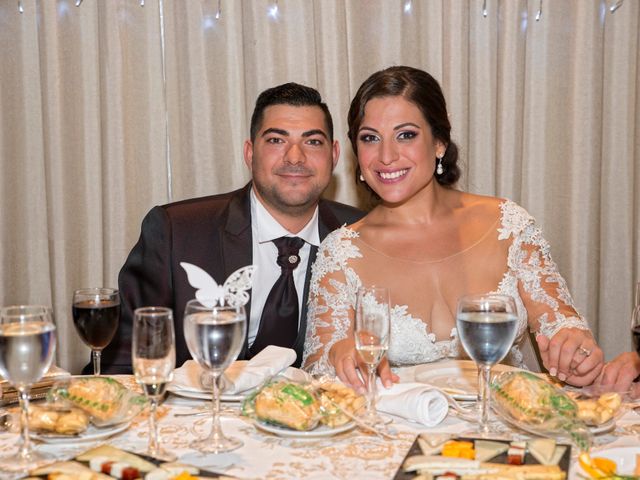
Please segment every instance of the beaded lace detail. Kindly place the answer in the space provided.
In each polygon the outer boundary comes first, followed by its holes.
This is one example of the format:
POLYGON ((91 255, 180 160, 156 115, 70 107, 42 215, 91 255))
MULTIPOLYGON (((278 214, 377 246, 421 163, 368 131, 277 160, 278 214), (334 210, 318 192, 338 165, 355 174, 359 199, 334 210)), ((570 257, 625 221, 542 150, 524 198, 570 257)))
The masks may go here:
MULTIPOLYGON (((504 275, 492 293, 511 295, 515 299, 519 316, 518 334, 507 362, 525 368, 519 346, 524 340, 528 327, 551 338, 559 329, 571 327, 588 330, 587 322, 576 310, 566 284, 551 257, 549 245, 533 218, 526 210, 510 200, 500 202, 501 219, 495 242, 510 242, 504 275)), ((365 259, 358 245, 359 233, 344 226, 329 235, 321 245, 312 272, 308 313, 308 325, 303 364, 313 374, 335 373, 328 359, 329 351, 334 344, 351 334, 357 289, 363 284, 354 267, 355 259, 365 259)), ((404 365, 431 362, 460 355, 455 328, 451 331, 450 338, 438 341, 429 326, 430 319, 414 318, 408 305, 394 305, 391 312, 391 338, 388 356, 392 365, 404 365)))

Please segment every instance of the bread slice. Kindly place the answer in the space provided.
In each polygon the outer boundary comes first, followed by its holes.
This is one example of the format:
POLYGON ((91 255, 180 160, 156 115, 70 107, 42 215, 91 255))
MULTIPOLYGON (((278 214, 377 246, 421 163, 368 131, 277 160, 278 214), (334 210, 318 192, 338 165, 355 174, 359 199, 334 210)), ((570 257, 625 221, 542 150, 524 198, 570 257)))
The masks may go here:
POLYGON ((99 457, 107 457, 110 461, 126 463, 142 472, 148 472, 155 468, 155 465, 134 454, 118 449, 110 445, 105 444, 87 451, 75 458, 79 461, 84 462, 89 462, 92 458, 99 457))
POLYGON ((71 479, 80 480, 114 480, 110 476, 97 472, 92 471, 91 469, 84 465, 75 461, 60 461, 44 466, 31 471, 29 475, 40 476, 47 475, 49 478, 59 480, 71 479))

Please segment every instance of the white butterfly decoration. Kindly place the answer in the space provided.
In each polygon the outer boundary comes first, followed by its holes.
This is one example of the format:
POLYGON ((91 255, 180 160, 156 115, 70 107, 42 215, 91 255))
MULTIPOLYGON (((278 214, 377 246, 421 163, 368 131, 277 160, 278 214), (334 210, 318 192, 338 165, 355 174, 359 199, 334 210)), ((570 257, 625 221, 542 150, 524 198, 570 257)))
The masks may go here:
POLYGON ((197 289, 195 296, 197 300, 207 307, 222 306, 226 304, 233 306, 238 306, 245 305, 249 300, 248 290, 252 288, 252 279, 255 268, 253 265, 243 267, 232 273, 222 285, 218 285, 214 279, 205 271, 199 267, 189 263, 181 262, 180 264, 186 272, 190 285, 197 289))

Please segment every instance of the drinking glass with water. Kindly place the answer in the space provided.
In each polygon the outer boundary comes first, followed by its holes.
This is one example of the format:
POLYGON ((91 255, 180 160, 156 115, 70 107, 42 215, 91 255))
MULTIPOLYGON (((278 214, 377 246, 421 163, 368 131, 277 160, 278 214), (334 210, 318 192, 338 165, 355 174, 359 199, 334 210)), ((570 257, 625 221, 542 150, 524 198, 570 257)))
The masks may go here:
POLYGON ((485 294, 487 295, 471 295, 460 298, 458 302, 456 319, 458 335, 464 349, 472 360, 476 363, 479 369, 479 392, 481 404, 481 410, 479 422, 481 434, 489 433, 488 419, 490 403, 490 390, 491 368, 505 358, 513 343, 517 332, 518 317, 515 302, 511 296, 503 295, 485 294))

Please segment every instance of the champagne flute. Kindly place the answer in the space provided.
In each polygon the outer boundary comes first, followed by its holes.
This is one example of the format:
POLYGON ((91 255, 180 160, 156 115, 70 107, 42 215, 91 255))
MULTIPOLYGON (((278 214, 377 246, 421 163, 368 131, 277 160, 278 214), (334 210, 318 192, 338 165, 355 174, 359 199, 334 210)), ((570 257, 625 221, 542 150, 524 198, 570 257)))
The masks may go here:
POLYGON ((191 447, 201 452, 211 453, 215 454, 235 450, 243 445, 242 441, 232 437, 228 437, 223 434, 220 423, 220 379, 224 371, 237 357, 242 349, 246 332, 246 314, 243 306, 221 306, 207 307, 195 299, 189 301, 185 307, 184 324, 184 333, 186 342, 191 355, 202 368, 209 373, 213 381, 212 401, 213 419, 211 432, 207 437, 193 441, 191 447))
POLYGON ((484 435, 490 432, 488 421, 490 402, 490 390, 491 368, 502 360, 509 351, 514 341, 517 331, 517 310, 512 296, 487 294, 463 296, 458 300, 457 311, 457 329, 459 338, 464 349, 470 358, 474 360, 480 370, 479 381, 479 390, 481 405, 479 423, 479 432, 484 435))
POLYGON ((157 417, 156 413, 158 403, 172 379, 176 360, 173 314, 171 308, 159 307, 143 307, 134 310, 134 318, 132 348, 132 360, 135 377, 151 404, 151 409, 149 417, 149 433, 147 454, 152 457, 168 461, 172 461, 176 459, 175 455, 162 449, 158 440, 157 417))
POLYGON ((49 307, 30 305, 4 307, 0 311, 0 375, 10 382, 18 391, 20 408, 21 438, 17 454, 0 459, 0 470, 25 471, 51 459, 48 455, 32 450, 29 434, 29 392, 31 385, 41 379, 53 362, 56 343, 55 327, 52 317, 52 313, 49 307))
POLYGON ((635 307, 636 307, 640 306, 640 281, 638 281, 636 285, 635 294, 635 307))
POLYGON ((633 344, 636 351, 640 356, 640 304, 634 308, 632 315, 631 327, 633 344))
POLYGON ((376 375, 377 367, 387 351, 389 346, 390 318, 390 307, 389 292, 386 287, 369 286, 371 287, 360 287, 357 293, 355 319, 355 341, 356 349, 361 359, 367 366, 367 403, 366 411, 361 420, 371 426, 387 423, 376 411, 376 375))
POLYGON ((110 288, 84 288, 75 291, 73 296, 72 313, 75 326, 78 333, 85 344, 91 348, 94 371, 94 375, 100 376, 100 362, 101 352, 112 340, 118 328, 120 308, 119 290, 110 288))

